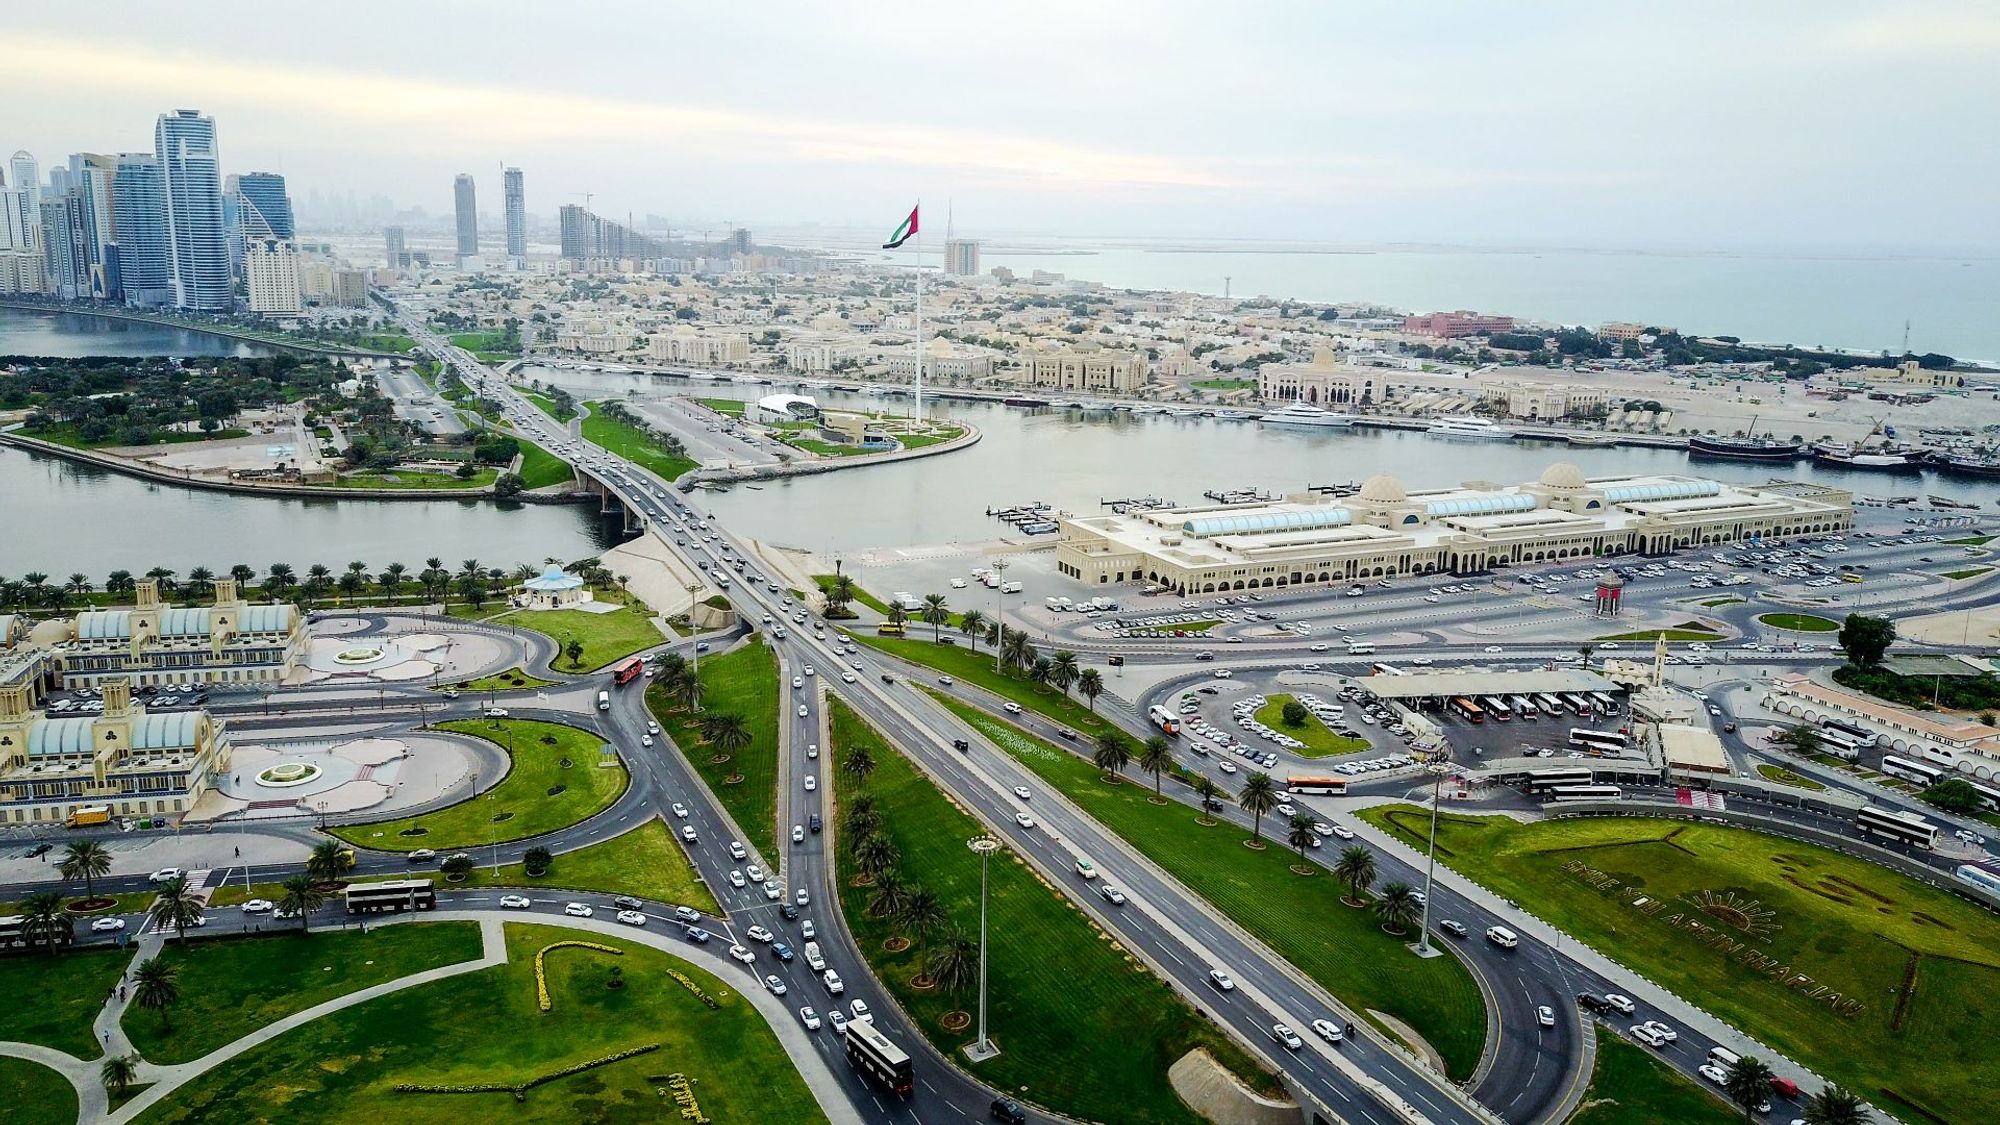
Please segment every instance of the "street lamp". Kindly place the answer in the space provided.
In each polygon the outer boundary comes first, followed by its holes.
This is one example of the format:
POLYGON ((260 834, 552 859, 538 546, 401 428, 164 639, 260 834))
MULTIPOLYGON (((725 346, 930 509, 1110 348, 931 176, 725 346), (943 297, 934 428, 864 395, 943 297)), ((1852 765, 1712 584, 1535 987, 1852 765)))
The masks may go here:
MULTIPOLYGON (((1004 621, 1004 572, 1012 564, 1006 558, 996 558, 992 564, 992 568, 996 574, 995 588, 996 592, 996 645, 1004 641, 1005 626, 1004 621)), ((999 661, 999 657, 996 651, 995 659, 997 668, 999 661)))
POLYGON ((996 838, 983 835, 968 841, 968 846, 981 860, 978 1026, 977 1040, 966 1048, 967 1056, 974 1062, 983 1061, 999 1054, 998 1049, 991 1044, 987 1036, 987 863, 991 854, 999 849, 1001 844, 996 838))
POLYGON ((1444 761, 1436 761, 1425 766, 1433 778, 1432 814, 1429 835, 1426 877, 1418 944, 1415 951, 1421 957, 1431 957, 1434 952, 1428 943, 1428 921, 1434 881, 1436 832, 1441 801, 1441 784, 1449 768, 1444 761))
MULTIPOLYGON (((699 583, 687 583, 684 588, 690 596, 690 605, 688 613, 690 639, 696 638, 697 632, 694 621, 695 605, 695 597, 704 587, 699 583)), ((692 671, 698 683, 700 643, 697 639, 692 649, 693 656, 692 671)), ((696 693, 694 710, 700 712, 700 698, 696 693)))

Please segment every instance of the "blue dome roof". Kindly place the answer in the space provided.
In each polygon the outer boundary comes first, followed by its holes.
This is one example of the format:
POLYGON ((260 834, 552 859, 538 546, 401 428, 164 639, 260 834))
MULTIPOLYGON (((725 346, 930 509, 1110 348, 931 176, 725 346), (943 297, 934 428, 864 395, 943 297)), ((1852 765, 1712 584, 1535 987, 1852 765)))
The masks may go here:
POLYGON ((562 592, 581 588, 585 584, 581 578, 567 573, 557 566, 550 565, 542 574, 524 581, 523 588, 539 592, 562 592))

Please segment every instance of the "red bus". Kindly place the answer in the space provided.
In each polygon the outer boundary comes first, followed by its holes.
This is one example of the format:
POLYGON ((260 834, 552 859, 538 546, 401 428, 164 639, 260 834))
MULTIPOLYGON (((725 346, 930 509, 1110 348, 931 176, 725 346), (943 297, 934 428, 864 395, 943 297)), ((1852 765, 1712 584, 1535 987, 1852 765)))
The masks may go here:
POLYGON ((644 658, 635 656, 627 659, 615 667, 613 674, 615 683, 619 685, 627 684, 640 677, 644 670, 644 658))

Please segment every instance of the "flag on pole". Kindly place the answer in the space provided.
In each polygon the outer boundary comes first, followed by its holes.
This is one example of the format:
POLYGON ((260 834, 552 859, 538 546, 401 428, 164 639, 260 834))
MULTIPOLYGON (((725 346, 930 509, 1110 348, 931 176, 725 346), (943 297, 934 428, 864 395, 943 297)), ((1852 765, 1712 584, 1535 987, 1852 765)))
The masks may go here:
POLYGON ((919 231, 919 207, 914 206, 908 216, 892 235, 890 240, 883 245, 883 249, 896 249, 919 231))

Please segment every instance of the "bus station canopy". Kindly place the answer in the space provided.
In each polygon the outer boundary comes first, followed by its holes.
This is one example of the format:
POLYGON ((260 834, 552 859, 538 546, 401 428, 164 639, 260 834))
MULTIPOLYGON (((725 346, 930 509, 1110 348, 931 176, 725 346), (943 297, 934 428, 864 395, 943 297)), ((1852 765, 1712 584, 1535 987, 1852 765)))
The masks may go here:
POLYGON ((1413 699, 1462 696, 1581 692, 1623 693, 1624 687, 1597 674, 1581 670, 1557 669, 1519 672, 1484 671, 1419 671, 1401 675, 1376 674, 1358 679, 1360 686, 1383 699, 1413 699))

